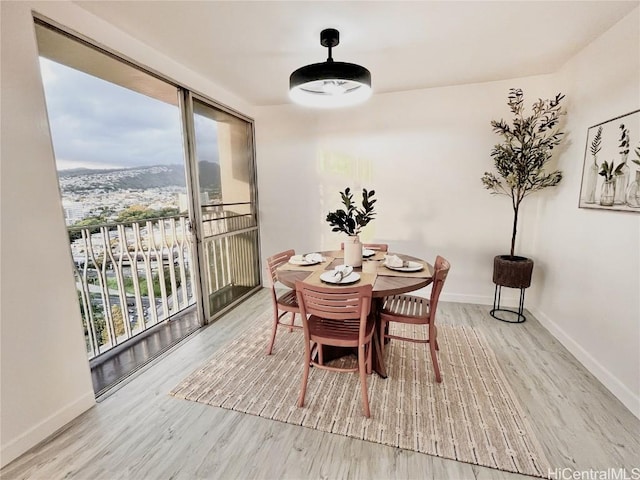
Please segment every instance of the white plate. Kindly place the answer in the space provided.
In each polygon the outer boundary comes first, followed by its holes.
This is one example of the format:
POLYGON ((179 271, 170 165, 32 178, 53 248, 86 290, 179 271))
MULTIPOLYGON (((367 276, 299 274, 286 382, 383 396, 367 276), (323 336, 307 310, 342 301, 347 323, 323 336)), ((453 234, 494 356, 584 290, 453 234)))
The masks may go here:
POLYGON ((345 277, 343 277, 341 281, 338 281, 338 277, 335 275, 335 271, 327 271, 320 275, 320 279, 325 283, 338 284, 349 284, 357 282, 360 278, 360 274, 356 272, 352 272, 345 277))
POLYGON ((408 261, 408 266, 398 267, 389 266, 385 262, 384 266, 392 270, 406 272, 412 272, 419 271, 423 270, 424 266, 420 263, 411 261, 408 261))
POLYGON ((376 252, 373 250, 367 249, 363 249, 362 254, 363 257, 365 258, 373 256, 376 252))
POLYGON ((325 260, 324 259, 321 261, 317 261, 311 262, 304 260, 299 260, 291 258, 290 257, 289 262, 290 263, 294 265, 307 266, 315 265, 321 263, 325 260))

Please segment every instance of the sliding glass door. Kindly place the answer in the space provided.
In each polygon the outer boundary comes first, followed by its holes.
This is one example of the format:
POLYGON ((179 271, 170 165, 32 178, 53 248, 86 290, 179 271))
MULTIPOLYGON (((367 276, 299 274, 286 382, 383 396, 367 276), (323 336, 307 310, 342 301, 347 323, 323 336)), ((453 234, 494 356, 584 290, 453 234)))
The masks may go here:
POLYGON ((100 392, 139 366, 260 288, 253 124, 250 119, 196 95, 183 86, 123 59, 44 21, 35 19, 42 73, 61 192, 61 206, 65 213, 86 343, 96 391, 100 392), (99 370, 113 358, 112 365, 123 365, 116 375, 102 375, 99 370), (119 362, 118 355, 131 353, 135 361, 119 362))
POLYGON ((258 236, 253 139, 253 124, 248 120, 227 112, 185 91, 184 101, 186 116, 186 128, 194 140, 189 150, 194 208, 196 212, 196 228, 197 250, 200 262, 200 275, 205 319, 209 321, 226 308, 259 287, 260 283, 258 236))

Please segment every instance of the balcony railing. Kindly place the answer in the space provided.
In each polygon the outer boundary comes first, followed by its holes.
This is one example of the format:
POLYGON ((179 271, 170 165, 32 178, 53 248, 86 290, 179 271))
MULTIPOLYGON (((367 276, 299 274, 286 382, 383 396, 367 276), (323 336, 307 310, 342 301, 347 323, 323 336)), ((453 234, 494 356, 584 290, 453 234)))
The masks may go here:
MULTIPOLYGON (((75 267, 76 282, 83 321, 87 350, 90 360, 195 304, 195 273, 192 263, 193 244, 186 214, 158 219, 93 226, 68 228, 75 267)), ((258 250, 258 230, 254 215, 243 211, 243 204, 232 204, 233 211, 225 210, 226 205, 208 206, 203 211, 203 241, 205 266, 202 270, 209 288, 204 293, 209 302, 209 310, 213 315, 260 285, 258 250)))
POLYGON ((92 359, 187 308, 195 303, 194 274, 192 267, 192 237, 187 228, 188 222, 186 215, 124 224, 110 224, 93 227, 69 227, 69 232, 75 267, 75 274, 84 327, 88 357, 92 359))
POLYGON ((208 297, 210 314, 214 314, 251 292, 260 284, 257 221, 250 203, 234 203, 230 204, 207 205, 202 208, 203 248, 206 266, 200 272, 205 276, 208 289, 205 293, 205 298, 208 297))

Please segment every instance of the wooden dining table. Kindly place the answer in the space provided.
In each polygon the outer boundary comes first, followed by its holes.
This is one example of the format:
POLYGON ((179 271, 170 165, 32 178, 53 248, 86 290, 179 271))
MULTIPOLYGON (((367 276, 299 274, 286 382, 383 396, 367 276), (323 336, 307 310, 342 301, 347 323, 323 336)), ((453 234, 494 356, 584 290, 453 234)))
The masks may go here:
MULTIPOLYGON (((363 267, 353 268, 357 272, 365 271, 377 273, 373 287, 371 313, 374 317, 376 326, 373 337, 372 366, 373 370, 383 378, 387 377, 385 364, 381 352, 381 339, 379 333, 379 313, 384 302, 384 297, 411 292, 427 286, 432 283, 433 266, 424 260, 409 255, 398 253, 389 253, 389 255, 396 255, 404 260, 419 262, 425 267, 419 276, 387 269, 382 265, 384 254, 377 253, 371 259, 363 258, 363 267)), ((293 270, 278 268, 277 273, 278 280, 283 284, 295 290, 295 282, 305 280, 314 270, 307 270, 303 267, 293 270)), ((334 259, 324 266, 324 270, 330 270, 344 263, 343 251, 321 251, 322 257, 334 259)))

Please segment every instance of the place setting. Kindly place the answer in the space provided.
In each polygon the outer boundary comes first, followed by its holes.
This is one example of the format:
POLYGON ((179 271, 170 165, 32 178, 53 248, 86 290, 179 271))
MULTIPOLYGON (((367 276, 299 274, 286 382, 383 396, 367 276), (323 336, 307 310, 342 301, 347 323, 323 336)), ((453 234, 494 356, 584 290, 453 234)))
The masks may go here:
POLYGON ((369 284, 373 285, 377 276, 375 272, 355 272, 353 267, 346 265, 337 265, 334 269, 330 270, 313 272, 310 276, 305 279, 306 283, 322 286, 343 286, 369 284))
POLYGON ((354 271, 353 267, 346 265, 338 265, 332 270, 324 272, 320 275, 320 280, 325 283, 339 285, 346 285, 358 282, 361 277, 359 273, 354 271))
POLYGON ((313 253, 293 255, 287 262, 278 267, 278 270, 305 271, 316 271, 325 270, 335 258, 330 256, 325 256, 320 253, 315 252, 313 253))
POLYGON ((393 254, 392 255, 386 254, 383 261, 378 263, 377 274, 384 276, 396 276, 409 277, 430 278, 432 273, 428 264, 424 262, 412 260, 407 260, 397 255, 393 254))

